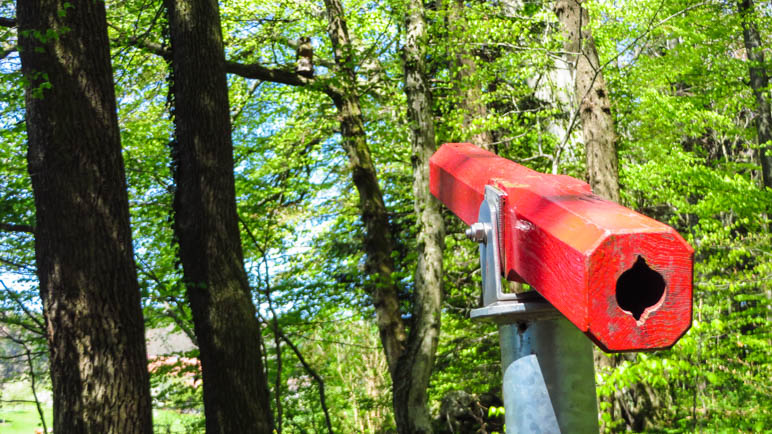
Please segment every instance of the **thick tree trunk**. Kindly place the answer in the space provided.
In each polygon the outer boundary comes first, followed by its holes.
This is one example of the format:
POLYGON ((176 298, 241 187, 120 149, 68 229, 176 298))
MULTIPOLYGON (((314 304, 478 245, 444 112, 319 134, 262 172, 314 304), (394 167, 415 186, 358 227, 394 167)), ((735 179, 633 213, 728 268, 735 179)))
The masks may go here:
POLYGON ((753 90, 757 106, 756 120, 758 141, 761 146, 759 150, 762 170, 762 180, 765 187, 772 188, 772 111, 769 96, 769 78, 766 71, 762 41, 754 20, 754 5, 752 0, 739 0, 738 9, 740 13, 743 29, 743 37, 749 63, 750 84, 753 90))
POLYGON ((492 133, 486 129, 480 130, 472 124, 477 119, 485 119, 488 113, 487 107, 482 99, 481 82, 471 80, 476 71, 476 65, 474 57, 470 51, 465 36, 466 31, 464 12, 465 5, 463 0, 450 0, 448 7, 448 16, 449 26, 457 41, 454 47, 456 62, 456 76, 454 82, 454 87, 458 100, 459 106, 463 113, 462 125, 464 132, 469 134, 463 140, 474 144, 486 150, 494 151, 492 133), (479 130, 470 134, 471 131, 479 130))
MULTIPOLYGON (((246 77, 299 86, 315 85, 331 97, 338 111, 341 127, 342 145, 347 155, 354 185, 359 195, 359 208, 365 230, 363 246, 366 256, 366 271, 370 280, 366 288, 372 299, 376 314, 380 337, 394 385, 395 413, 400 432, 427 432, 431 430, 429 413, 426 407, 426 390, 433 363, 439 329, 442 253, 444 233, 439 204, 428 194, 428 160, 435 148, 433 125, 427 127, 426 122, 431 122, 428 88, 423 77, 424 88, 415 92, 420 79, 414 75, 406 78, 406 83, 417 100, 413 106, 417 107, 421 125, 420 134, 414 141, 416 184, 416 211, 423 229, 419 229, 419 263, 416 272, 416 291, 413 302, 413 324, 409 341, 399 306, 398 289, 392 277, 395 268, 391 255, 394 248, 387 211, 366 138, 352 55, 353 47, 347 28, 343 7, 339 0, 325 0, 328 22, 328 33, 332 44, 335 60, 335 73, 339 80, 339 87, 316 84, 314 78, 256 65, 225 64, 228 71, 246 77)), ((408 25, 423 26, 423 21, 411 23, 416 17, 414 11, 408 19, 408 25)))
MULTIPOLYGON (((607 89, 600 65, 597 52, 589 25, 589 16, 579 0, 557 0, 555 7, 555 12, 561 24, 561 30, 565 39, 564 48, 573 71, 575 86, 575 98, 577 102, 585 146, 588 180, 594 193, 602 197, 616 202, 620 201, 616 137, 607 89)), ((624 417, 622 413, 622 402, 624 398, 620 391, 610 396, 602 397, 601 403, 606 403, 613 420, 617 420, 624 417)), ((605 356, 596 347, 594 357, 596 369, 601 372, 609 372, 615 368, 619 361, 619 356, 605 356)))
POLYGON ((615 202, 619 202, 618 169, 616 142, 617 138, 615 133, 608 92, 600 66, 597 52, 589 26, 589 15, 578 0, 558 0, 555 6, 555 12, 560 22, 565 42, 565 49, 574 68, 575 82, 575 93, 579 111, 586 151, 586 163, 589 182, 595 194, 615 202))
POLYGON ((408 339, 401 317, 396 286, 390 275, 394 268, 391 256, 393 245, 385 205, 367 145, 355 77, 350 56, 351 46, 341 3, 337 0, 325 0, 329 19, 328 31, 333 45, 338 72, 347 84, 340 95, 333 97, 341 117, 343 144, 347 152, 354 182, 359 193, 362 218, 365 225, 365 251, 367 255, 368 272, 377 280, 371 290, 382 342, 393 382, 393 402, 398 431, 402 433, 431 433, 431 419, 426 403, 426 391, 433 366, 440 325, 440 313, 444 228, 439 203, 429 194, 429 158, 435 150, 434 132, 429 89, 425 74, 423 42, 426 32, 422 4, 418 1, 412 1, 406 19, 408 39, 405 49, 406 60, 405 73, 406 94, 409 102, 408 113, 412 126, 415 207, 419 225, 418 246, 418 258, 413 299, 413 322, 408 339))
POLYGON ((426 58, 427 32, 422 0, 410 0, 406 17, 406 43, 404 49, 405 90, 412 148, 414 206, 418 223, 417 246, 417 268, 415 274, 415 292, 413 302, 413 325, 410 331, 406 352, 400 360, 400 368, 394 382, 394 405, 398 428, 401 433, 431 433, 431 419, 427 406, 427 390, 434 362, 440 327, 443 269, 442 270, 445 231, 440 202, 432 196, 429 189, 429 160, 436 148, 432 108, 432 97, 426 70, 426 58))
POLYGON ((339 94, 332 94, 341 119, 342 144, 347 154, 354 184, 358 192, 361 217, 365 227, 364 247, 366 255, 366 268, 371 280, 367 288, 373 299, 381 341, 384 349, 392 378, 395 377, 399 359, 405 348, 406 334, 399 307, 398 292, 392 277, 394 266, 391 256, 393 249, 393 241, 389 225, 388 216, 374 166, 367 143, 351 55, 352 47, 349 37, 342 5, 339 0, 325 0, 328 18, 328 32, 332 43, 338 75, 343 83, 343 88, 339 94))
POLYGON ((174 225, 180 248, 180 255, 202 363, 206 427, 208 433, 270 433, 273 428, 268 389, 261 357, 261 337, 245 271, 236 210, 232 144, 227 83, 218 4, 216 0, 165 0, 169 21, 172 51, 174 110, 176 137, 174 148, 176 192, 174 204, 175 220, 174 225))
MULTIPOLYGON (((575 56, 568 56, 558 55, 552 57, 550 65, 526 80, 528 85, 533 91, 533 95, 540 101, 554 107, 556 114, 540 120, 543 124, 545 131, 557 139, 557 148, 552 152, 551 170, 552 174, 558 174, 565 150, 572 154, 572 150, 578 148, 578 134, 576 134, 574 109, 576 105, 574 99, 575 85, 573 60, 575 62, 575 56)), ((517 19, 523 12, 523 2, 518 0, 503 0, 501 4, 501 11, 506 17, 517 19)), ((550 31, 542 33, 544 40, 539 42, 547 47, 554 36, 552 27, 550 31)))
POLYGON ((84 0, 70 0, 68 8, 60 0, 20 0, 16 3, 22 71, 27 81, 26 92, 29 172, 34 192, 36 211, 35 246, 40 289, 46 319, 54 403, 54 431, 60 433, 152 433, 151 407, 143 322, 129 223, 128 199, 117 118, 104 3, 84 0))

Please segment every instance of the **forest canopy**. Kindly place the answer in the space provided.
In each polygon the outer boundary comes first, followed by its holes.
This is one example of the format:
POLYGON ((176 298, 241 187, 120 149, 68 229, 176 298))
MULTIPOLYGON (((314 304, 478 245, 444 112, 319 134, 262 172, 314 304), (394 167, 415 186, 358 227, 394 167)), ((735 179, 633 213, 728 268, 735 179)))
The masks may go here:
POLYGON ((428 159, 442 143, 469 142, 538 171, 572 176, 591 184, 595 193, 675 228, 695 250, 692 328, 670 350, 595 356, 600 426, 605 432, 767 431, 772 425, 772 109, 772 2, 751 0, 421 1, 416 0, 232 1, 0 0, 0 420, 15 409, 26 408, 38 425, 62 432, 86 426, 85 432, 423 432, 503 432, 500 358, 497 326, 468 318, 480 301, 481 278, 477 244, 464 237, 465 224, 428 194, 428 159), (122 431, 127 414, 102 418, 100 387, 133 396, 139 421, 122 431), (87 375, 77 358, 94 362, 93 382, 69 383, 87 375), (100 378, 103 359, 124 374, 100 378), (170 344, 156 345, 150 336, 168 336, 170 344))

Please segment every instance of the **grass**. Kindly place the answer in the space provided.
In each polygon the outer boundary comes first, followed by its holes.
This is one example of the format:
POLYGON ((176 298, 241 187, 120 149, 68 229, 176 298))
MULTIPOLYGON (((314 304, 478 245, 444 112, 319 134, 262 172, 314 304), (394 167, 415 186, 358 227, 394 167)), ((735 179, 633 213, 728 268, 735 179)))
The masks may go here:
POLYGON ((174 433, 180 433, 191 434, 205 431, 202 426, 200 429, 192 428, 201 419, 200 415, 180 413, 173 410, 161 410, 157 409, 153 411, 153 418, 154 432, 159 434, 174 433))
MULTIPOLYGON (((0 418, 3 422, 0 425, 0 433, 5 434, 32 434, 38 428, 42 428, 42 426, 36 406, 34 402, 0 402, 0 418)), ((0 398, 5 401, 33 401, 33 396, 28 382, 24 381, 15 381, 0 384, 1 389, 0 398)), ((52 425, 52 409, 50 403, 50 392, 45 390, 38 390, 38 395, 41 400, 46 422, 49 429, 52 425)))
MULTIPOLYGON (((0 417, 3 421, 0 425, 0 433, 5 434, 32 434, 36 428, 43 428, 37 410, 34 403, 16 403, 12 405, 4 404, 0 410, 0 417)), ((51 408, 44 408, 44 413, 46 413, 46 422, 49 429, 52 425, 51 408)))
MULTIPOLYGON (((33 434, 35 430, 43 427, 34 402, 26 402, 16 403, 0 402, 0 434, 33 434)), ((203 432, 203 428, 199 430, 195 426, 196 422, 200 420, 202 416, 194 414, 180 413, 174 410, 160 409, 154 409, 153 414, 154 432, 161 434, 183 434, 203 432)), ((18 400, 32 400, 33 397, 27 381, 17 381, 16 382, 0 383, 0 399, 7 401, 18 400)), ((38 395, 43 400, 48 399, 48 402, 43 401, 43 408, 48 429, 53 426, 52 409, 50 402, 50 390, 38 390, 38 395)))

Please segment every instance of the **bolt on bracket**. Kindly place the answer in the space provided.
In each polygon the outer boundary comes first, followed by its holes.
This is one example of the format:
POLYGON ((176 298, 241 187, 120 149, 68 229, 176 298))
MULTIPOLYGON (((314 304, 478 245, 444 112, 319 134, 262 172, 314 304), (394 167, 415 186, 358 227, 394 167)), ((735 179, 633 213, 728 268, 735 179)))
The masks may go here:
POLYGON ((548 302, 535 291, 518 294, 504 292, 502 282, 502 266, 504 259, 503 238, 504 232, 502 210, 506 195, 499 189, 491 185, 485 185, 484 201, 480 205, 477 222, 471 225, 466 234, 470 239, 479 243, 479 248, 482 279, 482 307, 471 310, 471 319, 492 319, 500 323, 509 323, 560 316, 559 312, 548 302))

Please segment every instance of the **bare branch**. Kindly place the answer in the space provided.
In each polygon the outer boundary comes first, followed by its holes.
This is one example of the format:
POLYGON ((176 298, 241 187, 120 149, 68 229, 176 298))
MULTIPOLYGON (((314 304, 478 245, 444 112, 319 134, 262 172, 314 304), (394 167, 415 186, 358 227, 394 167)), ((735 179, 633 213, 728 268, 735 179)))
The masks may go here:
POLYGON ((241 76, 241 77, 291 85, 296 86, 305 86, 315 82, 314 78, 308 78, 288 69, 274 68, 269 68, 256 63, 248 64, 244 64, 232 61, 226 61, 226 72, 241 76))
POLYGON ((171 55, 171 52, 160 44, 153 42, 147 40, 146 35, 138 36, 129 36, 120 28, 108 22, 108 26, 117 32, 120 36, 117 40, 113 40, 113 42, 119 45, 131 46, 143 49, 148 52, 159 56, 165 59, 169 59, 171 55))
MULTIPOLYGON (((226 60, 225 69, 227 73, 237 75, 249 79, 254 79, 295 86, 305 86, 312 87, 325 93, 332 96, 339 93, 329 85, 320 85, 319 81, 312 77, 306 77, 295 72, 294 66, 282 68, 273 68, 264 66, 258 63, 247 64, 229 60, 226 60)), ((157 43, 149 41, 142 37, 127 36, 117 27, 108 23, 108 26, 117 31, 121 36, 115 43, 136 47, 143 49, 148 52, 162 57, 167 60, 171 59, 172 54, 170 50, 157 43)))
POLYGON ((12 18, 0 17, 0 26, 5 27, 11 28, 16 27, 17 23, 15 18, 12 18))
MULTIPOLYGON (((13 360, 18 359, 24 357, 26 357, 26 354, 22 353, 19 354, 7 356, 0 356, 0 360, 13 360)), ((39 357, 47 354, 47 351, 39 351, 31 353, 34 357, 39 357)))
POLYGON ((248 97, 237 109, 231 117, 231 124, 235 124, 238 119, 243 112, 246 107, 249 100, 254 94, 262 82, 263 81, 255 81, 250 87, 247 93, 248 97))
MULTIPOLYGON (((197 348, 199 345, 194 330, 190 328, 186 320, 178 313, 183 311, 182 305, 176 297, 171 296, 167 296, 165 300, 160 300, 164 308, 163 313, 171 318, 177 327, 179 327, 182 331, 191 341, 197 348), (169 303, 174 303, 174 307, 169 303)), ((142 274, 153 280, 159 288, 163 288, 165 284, 145 262, 141 257, 137 257, 138 265, 138 271, 142 274)))
POLYGON ((43 432, 47 433, 48 431, 46 423, 45 418, 44 412, 42 408, 41 403, 36 390, 36 379, 34 369, 32 354, 28 346, 25 344, 24 346, 26 354, 26 357, 29 369, 30 381, 30 386, 33 397, 43 429, 43 432))
POLYGON ((172 298, 174 303, 175 303, 176 309, 167 302, 163 303, 164 308, 163 312, 173 320, 175 324, 191 341, 198 349, 199 345, 194 331, 182 317, 178 312, 182 310, 182 306, 176 298, 172 298))
POLYGON ((30 225, 18 224, 12 224, 0 222, 0 231, 25 233, 34 234, 34 227, 30 225))
MULTIPOLYGON (((296 345, 288 338, 277 324, 269 323, 258 311, 258 315, 263 322, 270 325, 272 331, 280 337, 291 349, 308 374, 312 376, 318 385, 321 405, 324 413, 329 434, 333 432, 325 396, 325 382, 317 372, 310 365, 306 360, 296 345)), ((269 301, 269 307, 275 320, 276 314, 272 306, 269 301)))
MULTIPOLYGON (((317 383, 319 390, 320 404, 325 415, 325 419, 327 427, 329 433, 333 433, 331 421, 326 401, 325 390, 325 382, 317 372, 308 363, 298 348, 286 335, 282 330, 278 323, 278 317, 274 309, 271 296, 270 277, 268 258, 265 251, 260 245, 246 222, 239 215, 239 219, 257 249, 261 252, 266 270, 265 281, 266 287, 264 293, 267 299, 269 309, 272 315, 272 322, 268 322, 266 318, 261 314, 259 310, 256 312, 259 320, 267 324, 274 331, 274 336, 282 340, 290 347, 308 374, 312 376, 317 383)), ((281 359, 278 344, 278 339, 276 341, 279 362, 281 359)), ((277 395, 281 392, 278 388, 276 391, 277 395)))
POLYGON ((36 269, 35 268, 25 264, 20 263, 0 257, 0 263, 31 273, 35 273, 36 269))
POLYGON ((23 302, 19 299, 18 295, 9 288, 6 285, 1 279, 0 283, 6 292, 26 315, 30 320, 34 322, 38 329, 39 330, 29 330, 36 332, 42 336, 44 335, 45 327, 41 320, 28 309, 23 302))

